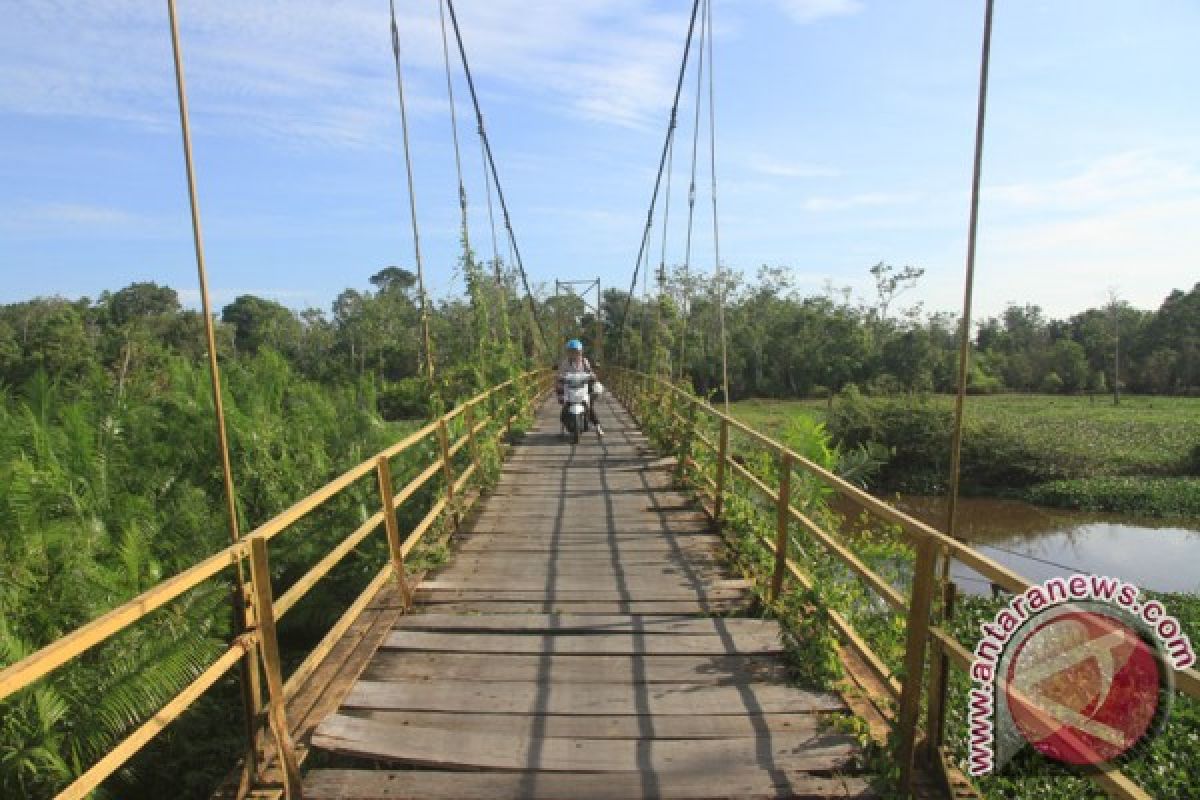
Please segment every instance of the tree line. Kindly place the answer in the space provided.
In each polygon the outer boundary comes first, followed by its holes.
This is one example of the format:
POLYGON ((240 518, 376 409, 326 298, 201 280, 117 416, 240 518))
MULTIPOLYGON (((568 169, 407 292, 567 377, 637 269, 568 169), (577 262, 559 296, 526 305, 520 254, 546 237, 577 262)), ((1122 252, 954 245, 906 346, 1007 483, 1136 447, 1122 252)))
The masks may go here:
MULTIPOLYGON (((619 353, 624 336, 626 361, 680 377, 689 376, 699 392, 716 391, 721 385, 720 345, 717 304, 724 295, 731 396, 794 397, 834 394, 852 384, 870 394, 955 391, 957 380, 959 316, 944 311, 927 312, 920 303, 897 309, 905 292, 916 286, 924 270, 880 263, 871 268, 875 295, 865 299, 829 285, 819 294, 803 294, 795 289, 788 269, 763 266, 752 281, 737 273, 727 273, 722 287, 707 276, 701 280, 677 268, 660 272, 657 296, 632 298, 627 322, 619 322, 627 294, 613 289, 605 294, 606 350, 619 353)), ((1151 394, 1200 394, 1200 283, 1187 290, 1173 290, 1155 310, 1136 309, 1113 294, 1105 304, 1056 320, 1035 304, 1013 305, 974 326, 968 392, 1102 393, 1123 390, 1151 394)), ((587 331, 586 315, 580 315, 582 330, 587 331)))

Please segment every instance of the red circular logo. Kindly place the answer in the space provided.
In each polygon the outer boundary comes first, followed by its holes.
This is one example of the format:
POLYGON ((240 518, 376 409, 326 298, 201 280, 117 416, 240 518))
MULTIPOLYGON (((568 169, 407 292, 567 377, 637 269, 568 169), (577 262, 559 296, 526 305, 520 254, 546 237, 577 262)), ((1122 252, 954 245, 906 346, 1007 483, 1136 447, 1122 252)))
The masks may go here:
POLYGON ((1012 720, 1023 737, 1037 750, 1049 758, 1076 765, 1097 765, 1121 756, 1137 744, 1150 729, 1158 710, 1163 672, 1155 651, 1130 627, 1112 616, 1096 611, 1071 611, 1057 616, 1032 630, 1019 644, 1008 666, 1005 690, 1012 720))

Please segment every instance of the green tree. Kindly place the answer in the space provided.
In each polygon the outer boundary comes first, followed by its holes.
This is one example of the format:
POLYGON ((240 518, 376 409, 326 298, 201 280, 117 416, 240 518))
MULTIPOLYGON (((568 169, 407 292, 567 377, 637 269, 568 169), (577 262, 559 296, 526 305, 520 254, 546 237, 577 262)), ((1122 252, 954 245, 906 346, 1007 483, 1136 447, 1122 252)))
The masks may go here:
POLYGON ((265 346, 283 352, 292 351, 302 332, 302 328, 295 314, 280 303, 251 295, 241 295, 222 309, 221 320, 234 328, 234 340, 237 351, 253 355, 265 346))

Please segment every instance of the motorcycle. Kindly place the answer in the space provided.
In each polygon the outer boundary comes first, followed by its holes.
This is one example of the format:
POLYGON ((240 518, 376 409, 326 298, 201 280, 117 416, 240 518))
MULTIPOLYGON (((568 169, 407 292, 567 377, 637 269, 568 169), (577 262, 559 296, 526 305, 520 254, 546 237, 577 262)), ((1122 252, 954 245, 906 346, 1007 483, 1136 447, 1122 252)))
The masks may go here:
POLYGON ((589 430, 588 405, 591 401, 591 396, 599 395, 602 390, 593 373, 585 371, 575 371, 566 374, 563 381, 564 399, 560 420, 563 428, 574 445, 579 442, 581 434, 589 430))

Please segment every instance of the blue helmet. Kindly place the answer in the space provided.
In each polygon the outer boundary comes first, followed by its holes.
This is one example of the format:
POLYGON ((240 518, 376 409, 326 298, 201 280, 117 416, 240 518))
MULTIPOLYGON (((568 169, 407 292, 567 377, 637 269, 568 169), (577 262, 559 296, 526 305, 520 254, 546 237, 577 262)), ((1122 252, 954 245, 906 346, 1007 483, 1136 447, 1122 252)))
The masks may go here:
POLYGON ((582 342, 578 339, 569 339, 566 344, 566 349, 574 351, 582 351, 583 347, 582 342))

